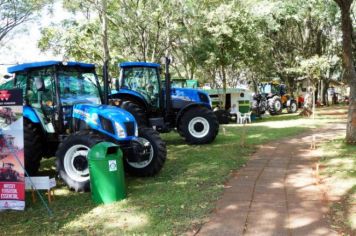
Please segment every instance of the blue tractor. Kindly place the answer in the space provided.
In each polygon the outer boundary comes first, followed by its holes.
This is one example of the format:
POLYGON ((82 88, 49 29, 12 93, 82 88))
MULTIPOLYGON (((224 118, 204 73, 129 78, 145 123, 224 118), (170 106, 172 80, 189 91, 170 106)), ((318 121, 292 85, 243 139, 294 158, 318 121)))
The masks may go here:
POLYGON ((217 118, 211 108, 211 101, 207 93, 196 89, 180 88, 171 88, 171 83, 169 69, 170 60, 166 57, 165 66, 165 88, 163 88, 160 76, 161 67, 159 64, 142 62, 127 62, 119 64, 120 70, 120 77, 116 84, 116 90, 112 91, 109 97, 112 103, 128 111, 135 116, 136 120, 141 127, 153 127, 160 132, 168 132, 176 128, 178 132, 189 144, 204 144, 212 142, 217 136, 219 129, 219 124, 217 118))
POLYGON ((125 170, 130 174, 138 176, 152 176, 160 171, 166 159, 166 150, 165 143, 161 140, 157 131, 147 128, 139 129, 134 117, 129 112, 105 104, 98 78, 95 72, 95 66, 91 64, 72 62, 47 61, 41 62, 21 64, 8 68, 8 72, 16 74, 13 80, 15 87, 23 89, 24 97, 24 126, 25 168, 31 176, 38 171, 42 157, 49 157, 56 156, 56 165, 59 175, 68 186, 76 191, 89 191, 90 182, 87 155, 92 146, 103 141, 110 141, 119 145, 124 154, 125 170))

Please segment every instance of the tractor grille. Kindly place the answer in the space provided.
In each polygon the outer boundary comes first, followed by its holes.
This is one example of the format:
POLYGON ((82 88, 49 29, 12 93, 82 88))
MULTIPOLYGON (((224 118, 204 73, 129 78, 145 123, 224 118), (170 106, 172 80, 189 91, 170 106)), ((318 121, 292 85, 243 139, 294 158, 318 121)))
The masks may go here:
POLYGON ((99 117, 101 124, 102 128, 106 131, 113 134, 115 133, 113 125, 111 121, 101 116, 99 116, 99 117))
POLYGON ((134 136, 135 134, 135 127, 134 122, 124 122, 124 123, 126 130, 127 136, 134 136))
POLYGON ((205 103, 209 103, 209 99, 207 95, 203 93, 198 93, 199 97, 201 101, 201 102, 205 103))

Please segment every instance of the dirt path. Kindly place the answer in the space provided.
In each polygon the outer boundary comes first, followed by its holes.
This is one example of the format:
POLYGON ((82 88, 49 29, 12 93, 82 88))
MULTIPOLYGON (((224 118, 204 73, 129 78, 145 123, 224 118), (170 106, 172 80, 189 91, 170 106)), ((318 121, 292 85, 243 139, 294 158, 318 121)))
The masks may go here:
MULTIPOLYGON (((209 222, 200 229, 197 235, 299 235, 338 235, 329 226, 326 217, 328 209, 328 200, 323 187, 319 184, 315 169, 319 157, 318 151, 310 149, 313 136, 304 134, 294 138, 271 143, 263 146, 251 157, 246 166, 237 172, 228 182, 225 187, 226 189, 222 197, 217 204, 216 211, 212 214, 209 222)), ((316 143, 333 139, 337 133, 344 133, 345 125, 335 125, 314 132, 316 143)))

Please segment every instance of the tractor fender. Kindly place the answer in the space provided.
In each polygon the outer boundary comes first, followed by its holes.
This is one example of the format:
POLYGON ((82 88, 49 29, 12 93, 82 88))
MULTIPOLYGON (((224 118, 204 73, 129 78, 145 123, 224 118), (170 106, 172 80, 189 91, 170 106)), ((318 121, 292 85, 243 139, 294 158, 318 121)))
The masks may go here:
POLYGON ((109 95, 109 99, 121 99, 124 101, 131 101, 141 106, 145 109, 147 109, 149 106, 144 96, 141 94, 135 91, 126 89, 121 89, 118 91, 114 90, 113 89, 112 94, 109 95))
POLYGON ((34 110, 34 109, 28 106, 24 106, 23 111, 23 117, 27 118, 28 119, 33 123, 37 123, 36 124, 40 123, 40 120, 38 116, 34 110))
POLYGON ((176 121, 176 127, 179 124, 180 120, 186 111, 187 111, 194 108, 199 107, 205 107, 209 109, 212 109, 209 107, 210 106, 204 103, 200 103, 192 102, 190 103, 189 103, 180 109, 178 113, 177 112, 176 121))
POLYGON ((33 123, 39 125, 44 133, 55 133, 55 131, 53 125, 50 123, 46 124, 43 117, 39 115, 36 111, 36 110, 29 106, 24 106, 23 111, 23 117, 26 118, 33 123))

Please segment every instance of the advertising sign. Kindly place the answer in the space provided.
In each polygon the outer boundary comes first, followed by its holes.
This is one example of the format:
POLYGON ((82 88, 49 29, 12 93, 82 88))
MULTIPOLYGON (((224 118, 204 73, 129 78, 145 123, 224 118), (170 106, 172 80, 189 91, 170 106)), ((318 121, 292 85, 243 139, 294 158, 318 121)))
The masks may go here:
POLYGON ((11 90, 0 90, 0 210, 8 209, 21 210, 25 209, 25 177, 23 168, 24 164, 24 148, 23 125, 23 106, 22 89, 13 89, 11 90))

